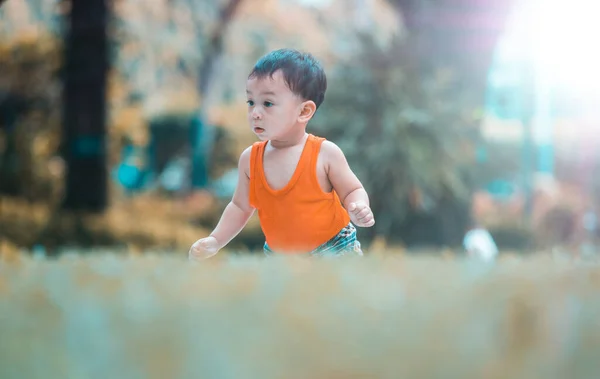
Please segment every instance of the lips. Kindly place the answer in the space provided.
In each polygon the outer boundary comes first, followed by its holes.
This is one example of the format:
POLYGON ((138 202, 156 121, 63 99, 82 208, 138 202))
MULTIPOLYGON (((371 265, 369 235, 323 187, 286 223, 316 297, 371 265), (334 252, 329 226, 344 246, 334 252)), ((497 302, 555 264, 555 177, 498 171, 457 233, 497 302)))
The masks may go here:
POLYGON ((264 128, 260 127, 254 127, 254 129, 253 129, 255 133, 262 133, 266 130, 264 128))

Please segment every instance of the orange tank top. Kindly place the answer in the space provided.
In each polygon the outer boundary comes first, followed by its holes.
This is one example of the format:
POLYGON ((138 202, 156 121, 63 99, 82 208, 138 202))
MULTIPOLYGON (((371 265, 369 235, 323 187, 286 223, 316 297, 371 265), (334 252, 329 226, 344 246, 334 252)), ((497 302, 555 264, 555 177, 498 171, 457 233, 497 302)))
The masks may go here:
POLYGON ((264 173, 263 164, 264 151, 268 141, 254 143, 251 150, 250 169, 249 202, 258 212, 260 223, 268 245, 272 250, 282 253, 302 253, 309 252, 331 239, 351 221, 335 190, 327 193, 322 190, 317 180, 317 160, 322 142, 326 139, 309 134, 294 173, 286 186, 279 190, 273 190, 268 184, 264 173))

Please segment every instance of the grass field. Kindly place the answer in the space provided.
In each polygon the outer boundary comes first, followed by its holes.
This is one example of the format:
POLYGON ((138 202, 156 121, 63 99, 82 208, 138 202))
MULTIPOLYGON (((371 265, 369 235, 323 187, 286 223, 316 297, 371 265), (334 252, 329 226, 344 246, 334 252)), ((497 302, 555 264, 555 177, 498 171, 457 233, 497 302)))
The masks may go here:
POLYGON ((132 256, 102 252, 85 256, 67 255, 52 261, 22 256, 0 261, 0 378, 292 378, 596 378, 600 369, 600 267, 597 262, 533 256, 523 259, 504 259, 493 265, 459 259, 447 260, 429 256, 374 255, 344 260, 271 259, 255 256, 224 256, 199 264, 189 264, 185 256, 152 254, 132 256))

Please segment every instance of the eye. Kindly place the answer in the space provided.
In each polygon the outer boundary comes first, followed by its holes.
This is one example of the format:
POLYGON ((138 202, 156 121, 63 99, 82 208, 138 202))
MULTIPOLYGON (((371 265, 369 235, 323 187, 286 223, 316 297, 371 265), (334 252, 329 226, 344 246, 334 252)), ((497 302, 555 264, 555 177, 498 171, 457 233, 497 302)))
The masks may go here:
POLYGON ((269 107, 273 106, 273 103, 269 102, 270 101, 265 101, 264 104, 264 106, 268 108, 269 107))
POLYGON ((250 100, 249 100, 245 103, 249 104, 247 105, 252 107, 253 105, 254 107, 254 101, 250 100))

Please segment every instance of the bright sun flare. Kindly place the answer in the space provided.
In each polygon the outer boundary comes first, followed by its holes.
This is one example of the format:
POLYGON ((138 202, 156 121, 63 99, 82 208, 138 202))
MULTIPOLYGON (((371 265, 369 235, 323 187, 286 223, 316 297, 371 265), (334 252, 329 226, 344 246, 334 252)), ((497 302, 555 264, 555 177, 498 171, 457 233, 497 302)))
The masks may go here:
POLYGON ((500 54, 509 59, 518 57, 530 61, 535 71, 549 79, 557 90, 564 91, 576 96, 600 96, 600 0, 520 0, 509 22, 508 27, 500 46, 500 54))

